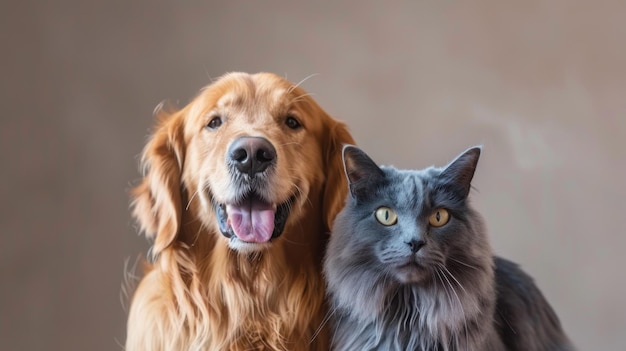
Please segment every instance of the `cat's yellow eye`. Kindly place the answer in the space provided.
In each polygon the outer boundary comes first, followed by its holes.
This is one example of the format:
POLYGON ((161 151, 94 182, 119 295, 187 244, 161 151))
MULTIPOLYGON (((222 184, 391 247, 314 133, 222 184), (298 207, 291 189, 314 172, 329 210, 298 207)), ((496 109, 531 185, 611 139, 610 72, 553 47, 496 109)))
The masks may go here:
POLYGON ((387 207, 381 207, 376 210, 375 214, 376 220, 382 224, 382 225, 389 226, 393 225, 397 223, 397 214, 391 208, 387 207))
POLYGON ((440 209, 437 209, 430 215, 429 220, 429 224, 434 227, 440 227, 448 223, 450 217, 449 213, 446 209, 442 208, 438 208, 440 209))

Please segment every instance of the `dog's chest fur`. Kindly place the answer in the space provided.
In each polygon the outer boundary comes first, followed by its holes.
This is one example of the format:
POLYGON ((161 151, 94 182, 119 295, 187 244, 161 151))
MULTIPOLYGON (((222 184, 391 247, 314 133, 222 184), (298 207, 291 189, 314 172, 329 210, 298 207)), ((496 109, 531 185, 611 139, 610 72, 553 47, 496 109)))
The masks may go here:
POLYGON ((210 282, 206 290, 209 313, 209 330, 213 340, 220 340, 227 343, 218 346, 222 349, 235 350, 320 350, 327 349, 325 331, 316 336, 326 310, 323 300, 319 297, 318 290, 324 285, 320 273, 307 267, 315 267, 314 263, 303 264, 301 260, 297 265, 289 261, 283 250, 270 250, 266 252, 249 255, 238 254, 228 249, 215 248, 210 261, 210 266, 205 273, 212 275, 201 280, 210 282))

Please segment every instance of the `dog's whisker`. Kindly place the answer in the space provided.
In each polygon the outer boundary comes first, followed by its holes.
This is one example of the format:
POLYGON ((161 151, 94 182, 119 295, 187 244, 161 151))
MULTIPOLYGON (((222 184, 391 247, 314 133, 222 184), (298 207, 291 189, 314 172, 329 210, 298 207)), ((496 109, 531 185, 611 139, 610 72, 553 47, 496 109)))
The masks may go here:
POLYGON ((129 268, 130 258, 126 258, 124 261, 124 270, 123 281, 121 286, 120 295, 120 302, 124 311, 128 311, 128 301, 130 301, 132 292, 136 287, 136 285, 140 278, 136 274, 136 268, 139 258, 136 258, 134 263, 129 268))
MULTIPOLYGON (((306 197, 303 189, 299 186, 298 186, 296 182, 292 182, 292 187, 295 188, 298 194, 297 198, 305 198, 307 203, 312 207, 313 207, 313 205, 311 201, 308 197, 306 197)), ((298 179, 295 179, 295 181, 299 182, 302 180, 298 179)))
POLYGON ((296 142, 289 142, 285 143, 277 144, 280 146, 296 145, 300 145, 300 143, 296 142))
POLYGON ((192 242, 190 246, 193 247, 195 246, 204 228, 201 226, 196 233, 194 237, 194 241, 192 242))
MULTIPOLYGON (((301 246, 303 247, 307 245, 307 244, 299 242, 297 242, 287 238, 283 238, 282 240, 286 242, 294 245, 301 246)), ((300 228, 302 228, 301 226, 300 228)))
POLYGON ((292 92, 302 84, 309 79, 315 76, 319 75, 319 73, 313 73, 303 79, 296 84, 292 85, 287 91, 287 94, 289 94, 292 92))
POLYGON ((210 74, 208 71, 207 67, 204 65, 203 64, 204 71, 207 77, 211 82, 215 81, 215 80, 210 74))
POLYGON ((297 102, 304 101, 302 100, 306 97, 311 97, 315 95, 312 93, 306 93, 301 95, 300 95, 292 99, 289 103, 290 105, 295 103, 297 102))
MULTIPOLYGON (((198 189, 198 190, 195 191, 190 198, 185 208, 185 211, 188 211, 189 209, 189 207, 195 196, 199 193, 201 189, 198 189)), ((202 190, 206 190, 204 189, 202 189, 202 190)))

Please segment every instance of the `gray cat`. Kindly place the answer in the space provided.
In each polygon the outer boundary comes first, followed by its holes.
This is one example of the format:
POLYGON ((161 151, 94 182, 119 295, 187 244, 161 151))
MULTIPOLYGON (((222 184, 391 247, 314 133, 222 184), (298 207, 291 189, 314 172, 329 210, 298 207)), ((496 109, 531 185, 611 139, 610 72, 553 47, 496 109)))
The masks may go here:
POLYGON ((493 255, 481 216, 469 205, 468 196, 481 149, 477 146, 466 151, 444 168, 431 167, 423 170, 399 170, 392 167, 379 167, 361 150, 353 146, 343 148, 344 164, 350 191, 346 206, 336 218, 324 265, 331 305, 330 317, 334 334, 332 342, 334 350, 470 350, 474 351, 503 350, 574 350, 562 329, 557 316, 534 283, 516 264, 493 255))

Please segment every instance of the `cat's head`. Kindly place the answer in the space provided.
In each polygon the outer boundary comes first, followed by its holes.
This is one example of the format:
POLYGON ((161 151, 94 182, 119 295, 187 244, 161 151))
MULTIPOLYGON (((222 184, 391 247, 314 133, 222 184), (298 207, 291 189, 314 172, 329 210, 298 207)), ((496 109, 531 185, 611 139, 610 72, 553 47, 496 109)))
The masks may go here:
POLYGON ((350 190, 346 206, 337 219, 329 248, 337 264, 344 264, 355 270, 362 269, 375 278, 395 281, 401 284, 441 284, 446 279, 451 279, 449 271, 458 271, 490 259, 490 250, 480 217, 470 208, 468 200, 472 181, 481 151, 481 147, 474 147, 464 151, 445 167, 432 167, 421 170, 401 170, 391 167, 379 167, 366 153, 354 146, 345 146, 343 150, 344 167, 350 190))

